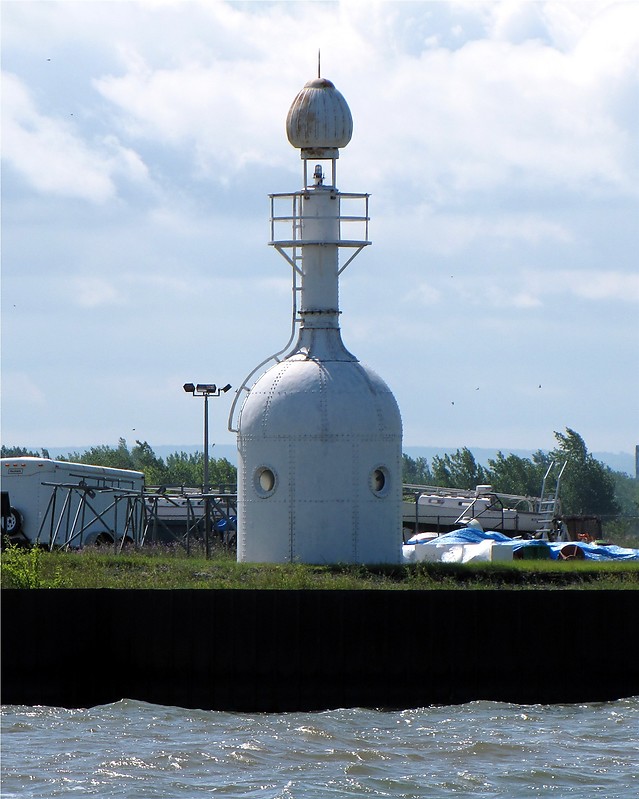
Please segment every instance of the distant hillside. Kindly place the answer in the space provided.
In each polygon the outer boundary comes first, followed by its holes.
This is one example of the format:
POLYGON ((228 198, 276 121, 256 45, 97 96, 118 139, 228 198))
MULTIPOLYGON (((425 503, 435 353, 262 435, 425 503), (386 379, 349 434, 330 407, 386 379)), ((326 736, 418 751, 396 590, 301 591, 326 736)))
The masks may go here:
MULTIPOLYGON (((635 477, 635 466, 634 455, 629 452, 592 452, 594 457, 616 471, 623 472, 635 477)), ((500 449, 506 455, 511 453, 523 458, 531 458, 533 450, 498 448, 477 448, 469 447, 478 463, 485 466, 489 458, 494 458, 500 449)), ((457 451, 458 447, 448 447, 404 446, 403 452, 412 458, 425 457, 430 464, 434 455, 442 456, 447 453, 452 454, 457 451)), ((202 445, 152 445, 155 454, 163 458, 176 452, 193 453, 197 451, 202 451, 202 445)), ((217 444, 211 447, 209 454, 211 458, 225 458, 237 467, 237 450, 235 445, 217 444)), ((71 452, 81 452, 90 447, 72 447, 49 448, 50 456, 67 455, 71 452)))

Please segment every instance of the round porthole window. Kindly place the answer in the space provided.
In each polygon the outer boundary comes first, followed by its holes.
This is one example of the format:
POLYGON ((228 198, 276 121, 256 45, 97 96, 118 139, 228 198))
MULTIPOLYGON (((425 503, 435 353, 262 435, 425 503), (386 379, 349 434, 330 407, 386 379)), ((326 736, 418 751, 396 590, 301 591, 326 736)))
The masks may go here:
POLYGON ((384 496, 388 493, 390 481, 389 480, 389 471, 383 466, 379 466, 372 470, 370 477, 370 488, 376 496, 384 496))
POLYGON ((262 466, 255 471, 254 480, 254 486, 258 494, 263 497, 267 497, 273 494, 276 488, 276 482, 277 482, 275 473, 270 467, 262 466))

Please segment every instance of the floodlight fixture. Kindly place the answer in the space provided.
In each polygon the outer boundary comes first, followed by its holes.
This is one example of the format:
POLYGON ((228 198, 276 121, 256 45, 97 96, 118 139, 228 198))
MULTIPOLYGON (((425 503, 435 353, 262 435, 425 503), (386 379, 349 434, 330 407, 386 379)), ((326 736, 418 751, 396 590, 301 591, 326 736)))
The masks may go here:
POLYGON ((230 383, 219 389, 216 384, 203 384, 185 383, 183 386, 184 391, 191 394, 194 397, 204 397, 204 426, 203 479, 203 488, 205 508, 205 541, 207 558, 209 554, 210 520, 210 500, 208 496, 209 488, 209 441, 208 408, 208 398, 211 396, 215 397, 227 392, 232 388, 230 383))

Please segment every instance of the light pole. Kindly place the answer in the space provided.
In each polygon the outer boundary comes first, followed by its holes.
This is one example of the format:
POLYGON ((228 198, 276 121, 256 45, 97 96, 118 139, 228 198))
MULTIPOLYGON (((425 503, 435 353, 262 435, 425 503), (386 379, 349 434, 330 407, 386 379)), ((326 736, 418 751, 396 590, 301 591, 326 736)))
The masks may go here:
POLYGON ((203 464, 203 486, 205 517, 205 539, 206 557, 208 558, 210 554, 209 546, 210 534, 210 505, 208 493, 209 491, 209 454, 208 413, 208 401, 209 397, 218 397, 222 394, 228 392, 231 388, 230 384, 220 388, 213 384, 201 384, 185 383, 183 386, 184 391, 191 394, 195 397, 204 397, 204 441, 203 464))

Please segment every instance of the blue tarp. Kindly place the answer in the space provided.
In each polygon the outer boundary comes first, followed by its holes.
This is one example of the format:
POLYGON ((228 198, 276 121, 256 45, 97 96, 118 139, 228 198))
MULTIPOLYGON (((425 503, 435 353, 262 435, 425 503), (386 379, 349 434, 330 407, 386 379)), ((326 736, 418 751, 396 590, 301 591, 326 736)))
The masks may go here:
POLYGON ((428 541, 422 541, 419 536, 413 536, 406 544, 418 544, 426 546, 430 544, 477 544, 490 539, 498 543, 513 542, 513 551, 530 546, 548 546, 551 559, 559 559, 561 550, 569 543, 573 543, 583 551, 585 559, 600 560, 639 560, 639 549, 630 549, 612 545, 603 546, 578 542, 559 542, 555 543, 533 539, 527 540, 519 539, 515 540, 497 531, 482 531, 476 528, 467 527, 444 534, 428 541))
POLYGON ((226 518, 219 519, 214 526, 216 531, 223 532, 227 530, 227 528, 234 531, 236 528, 236 524, 237 520, 235 516, 230 516, 228 519, 226 518))
MULTIPOLYGON (((584 553, 585 559, 600 560, 639 560, 639 549, 624 548, 614 545, 597 545, 580 542, 574 542, 584 553)), ((563 543, 548 543, 551 553, 552 559, 558 559, 562 548, 566 546, 565 542, 563 543)))
POLYGON ((459 544, 474 544, 481 543, 488 539, 498 542, 508 542, 513 540, 500 532, 492 531, 487 532, 474 528, 467 527, 441 535, 428 541, 421 541, 418 536, 414 536, 405 543, 410 544, 416 543, 459 544))

